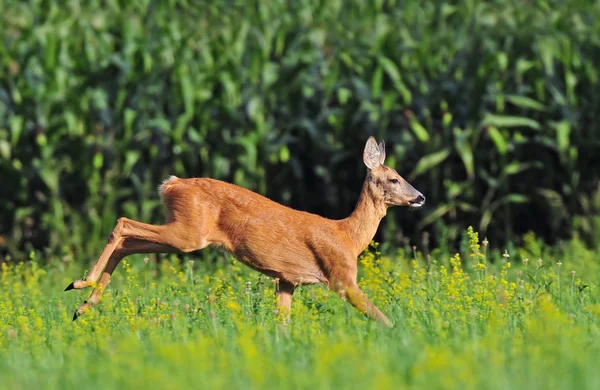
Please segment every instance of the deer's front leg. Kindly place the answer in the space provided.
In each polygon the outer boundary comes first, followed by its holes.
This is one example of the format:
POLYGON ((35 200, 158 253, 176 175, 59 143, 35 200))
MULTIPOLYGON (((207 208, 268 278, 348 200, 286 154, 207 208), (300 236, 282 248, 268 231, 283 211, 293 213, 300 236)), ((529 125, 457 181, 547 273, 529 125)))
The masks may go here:
POLYGON ((393 327, 391 321, 373 304, 359 287, 356 282, 348 280, 348 278, 339 278, 331 281, 330 284, 330 288, 338 294, 342 299, 346 299, 358 310, 362 313, 365 314, 370 318, 378 321, 389 327, 393 327))

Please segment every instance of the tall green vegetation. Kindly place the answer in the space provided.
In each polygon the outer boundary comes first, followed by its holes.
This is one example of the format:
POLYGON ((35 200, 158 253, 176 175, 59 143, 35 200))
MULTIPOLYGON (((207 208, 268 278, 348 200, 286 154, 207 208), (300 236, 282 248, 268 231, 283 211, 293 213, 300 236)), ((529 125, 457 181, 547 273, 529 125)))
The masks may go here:
POLYGON ((372 134, 387 141, 389 162, 428 197, 428 207, 420 213, 393 212, 386 219, 379 238, 388 243, 421 243, 423 232, 429 232, 430 245, 451 242, 470 224, 495 242, 506 242, 531 230, 550 240, 578 233, 591 244, 598 243, 600 196, 595 158, 600 150, 598 83, 600 28, 599 3, 576 0, 519 2, 506 0, 441 2, 276 0, 267 3, 244 1, 86 1, 0 0, 0 256, 35 248, 49 248, 52 252, 95 256, 119 215, 155 222, 163 215, 155 188, 166 176, 209 176, 232 181, 294 207, 334 218, 348 215, 357 198, 365 171, 360 158, 365 139, 372 134))

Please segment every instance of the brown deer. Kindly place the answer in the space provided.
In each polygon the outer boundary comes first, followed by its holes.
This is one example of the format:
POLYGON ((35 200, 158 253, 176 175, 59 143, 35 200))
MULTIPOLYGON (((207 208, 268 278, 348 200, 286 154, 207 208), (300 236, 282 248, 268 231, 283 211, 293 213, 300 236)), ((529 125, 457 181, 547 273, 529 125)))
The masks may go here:
POLYGON ((166 225, 152 225, 125 218, 119 218, 105 248, 85 279, 74 281, 65 290, 94 287, 92 294, 75 312, 73 320, 98 304, 103 291, 116 267, 125 256, 138 253, 192 252, 213 245, 222 246, 244 264, 268 276, 279 279, 277 308, 289 314, 294 290, 298 285, 323 283, 340 296, 346 299, 358 310, 388 326, 393 326, 389 320, 366 296, 357 285, 357 257, 370 243, 389 206, 422 207, 426 198, 391 168, 383 165, 386 156, 384 141, 378 142, 371 136, 364 147, 363 160, 368 170, 356 208, 349 217, 339 220, 332 220, 313 214, 292 209, 239 186, 209 178, 193 178, 183 179, 171 175, 158 189, 167 212, 166 225))

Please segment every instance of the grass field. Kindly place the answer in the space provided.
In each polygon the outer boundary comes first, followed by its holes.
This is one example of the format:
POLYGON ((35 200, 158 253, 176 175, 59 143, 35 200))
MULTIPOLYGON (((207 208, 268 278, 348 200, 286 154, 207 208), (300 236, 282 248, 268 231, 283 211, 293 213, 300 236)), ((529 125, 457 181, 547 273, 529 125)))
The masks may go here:
POLYGON ((368 320, 323 287, 305 287, 295 293, 290 324, 282 326, 275 314, 274 281, 247 269, 224 253, 215 265, 187 260, 181 265, 173 255, 156 264, 140 255, 128 257, 116 271, 99 306, 72 323, 73 311, 91 292, 62 292, 65 286, 85 273, 83 267, 68 259, 40 259, 18 264, 2 264, 0 283, 0 382, 5 389, 125 388, 211 388, 269 388, 486 389, 600 389, 600 296, 598 289, 600 266, 597 255, 574 240, 552 250, 542 246, 530 235, 522 248, 506 251, 498 247, 494 257, 488 253, 493 245, 481 245, 476 233, 469 231, 462 254, 433 253, 425 258, 421 253, 381 255, 376 243, 360 257, 360 285, 396 326, 390 330, 368 320))

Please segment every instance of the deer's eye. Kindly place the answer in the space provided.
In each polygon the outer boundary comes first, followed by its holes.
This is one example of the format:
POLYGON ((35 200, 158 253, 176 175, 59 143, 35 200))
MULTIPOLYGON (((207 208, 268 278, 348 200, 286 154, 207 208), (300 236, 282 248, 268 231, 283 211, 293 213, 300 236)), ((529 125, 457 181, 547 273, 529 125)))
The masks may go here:
POLYGON ((390 179, 390 182, 396 184, 400 183, 399 182, 399 180, 395 178, 390 179))

